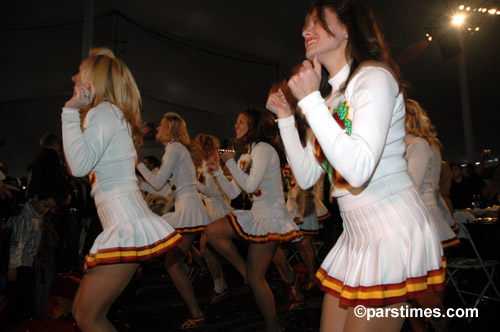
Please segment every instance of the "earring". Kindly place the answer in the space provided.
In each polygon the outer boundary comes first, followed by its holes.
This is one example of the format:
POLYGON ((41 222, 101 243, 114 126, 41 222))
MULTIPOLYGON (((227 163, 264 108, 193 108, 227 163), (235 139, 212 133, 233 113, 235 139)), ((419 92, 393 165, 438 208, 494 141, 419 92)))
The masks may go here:
POLYGON ((345 39, 348 39, 348 34, 345 34, 345 39))

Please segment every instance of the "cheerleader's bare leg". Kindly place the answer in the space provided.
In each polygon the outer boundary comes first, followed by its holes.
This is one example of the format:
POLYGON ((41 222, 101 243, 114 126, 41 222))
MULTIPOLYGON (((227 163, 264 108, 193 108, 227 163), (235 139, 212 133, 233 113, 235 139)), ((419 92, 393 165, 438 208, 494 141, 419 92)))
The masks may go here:
POLYGON ((118 263, 120 264, 99 265, 90 269, 81 280, 80 285, 74 298, 72 312, 79 328, 83 331, 101 332, 116 331, 116 330, 106 317, 111 306, 116 299, 128 284, 138 267, 139 263, 118 263))
POLYGON ((267 243, 252 243, 249 245, 247 269, 247 279, 252 290, 260 310, 265 320, 268 332, 281 331, 275 305, 274 297, 270 288, 265 278, 265 274, 272 259, 278 244, 275 240, 267 243))
MULTIPOLYGON (((446 312, 442 300, 442 295, 443 297, 442 291, 430 291, 425 293, 422 297, 417 298, 416 301, 422 309, 434 309, 438 308, 442 312, 446 312)), ((447 332, 447 321, 445 317, 439 318, 431 317, 429 320, 432 325, 433 329, 437 332, 447 332)), ((415 320, 411 321, 413 327, 415 320)), ((422 317, 419 319, 423 321, 422 317)))
POLYGON ((175 248, 167 252, 165 258, 165 267, 177 289, 183 298, 187 305, 192 318, 199 318, 203 315, 195 296, 191 281, 189 279, 183 267, 184 258, 186 254, 191 247, 196 235, 194 234, 183 234, 184 240, 175 248))
POLYGON ((291 292, 291 296, 294 296, 290 300, 297 302, 304 302, 304 297, 300 290, 300 278, 296 275, 288 262, 287 258, 283 250, 279 244, 274 253, 273 257, 273 261, 280 274, 281 277, 290 288, 291 292))
POLYGON ((242 276, 246 282, 247 281, 246 272, 246 263, 231 240, 239 238, 232 227, 228 218, 224 217, 212 222, 206 227, 204 232, 207 237, 208 242, 227 260, 233 265, 242 276))
MULTIPOLYGON (((400 331, 405 319, 404 317, 393 317, 389 315, 382 317, 372 317, 369 321, 366 317, 358 317, 355 313, 355 307, 349 307, 347 308, 339 305, 339 299, 332 295, 325 293, 322 309, 320 332, 368 332, 377 331, 398 332, 400 331)), ((399 311, 401 307, 407 307, 407 302, 402 302, 380 308, 389 309, 395 309, 399 311)))
POLYGON ((313 244, 313 237, 309 235, 304 235, 304 237, 301 241, 296 243, 296 247, 298 248, 300 255, 305 265, 308 270, 309 282, 314 281, 315 277, 315 274, 317 270, 317 265, 315 261, 315 256, 313 244))
POLYGON ((202 232, 200 240, 200 249, 201 253, 207 264, 210 273, 214 281, 214 290, 218 293, 223 292, 227 287, 222 270, 222 267, 219 259, 207 242, 206 235, 202 232))

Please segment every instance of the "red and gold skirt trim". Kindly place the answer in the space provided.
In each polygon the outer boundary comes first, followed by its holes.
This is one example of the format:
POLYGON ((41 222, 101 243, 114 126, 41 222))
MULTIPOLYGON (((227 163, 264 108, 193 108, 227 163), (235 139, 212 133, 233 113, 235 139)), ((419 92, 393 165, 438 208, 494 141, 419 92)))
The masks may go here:
POLYGON ((459 241, 458 237, 456 237, 443 241, 441 241, 441 244, 443 249, 447 249, 460 244, 460 239, 459 241))
POLYGON ((206 226, 204 225, 199 225, 201 226, 190 227, 176 228, 176 231, 182 234, 195 234, 203 232, 206 226))
POLYGON ((304 234, 302 235, 313 236, 319 235, 319 231, 317 230, 307 230, 301 229, 301 232, 304 234))
POLYGON ((320 268, 316 274, 316 281, 322 290, 331 295, 339 298, 340 304, 347 307, 361 305, 368 307, 383 306, 407 301, 411 299, 415 299, 421 296, 428 291, 438 291, 443 290, 445 286, 446 265, 446 261, 443 255, 442 260, 442 267, 435 270, 428 271, 427 275, 418 277, 408 278, 400 283, 353 287, 346 285, 341 281, 328 275, 324 269, 320 268))
POLYGON ((229 219, 231 225, 237 234, 239 236, 245 240, 254 243, 266 243, 272 241, 278 241, 289 242, 295 239, 300 238, 303 236, 301 231, 292 230, 285 233, 269 233, 261 235, 250 234, 244 231, 244 230, 238 222, 236 217, 233 213, 229 213, 227 216, 229 219))
POLYGON ((96 253, 92 253, 86 256, 84 267, 84 271, 95 266, 103 264, 128 263, 145 261, 161 255, 177 246, 183 239, 181 234, 178 232, 173 232, 167 237, 155 243, 141 247, 132 247, 110 248, 101 249, 96 253))

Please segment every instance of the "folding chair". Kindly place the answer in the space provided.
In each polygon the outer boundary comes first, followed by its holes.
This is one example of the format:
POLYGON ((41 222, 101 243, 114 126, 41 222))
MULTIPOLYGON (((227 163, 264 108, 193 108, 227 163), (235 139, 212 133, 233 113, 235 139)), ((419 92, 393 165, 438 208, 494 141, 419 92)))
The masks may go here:
MULTIPOLYGON (((447 261, 448 274, 447 285, 451 283, 458 294, 464 306, 468 305, 467 304, 462 294, 473 295, 476 299, 473 308, 476 308, 482 299, 498 301, 500 302, 500 294, 494 283, 495 267, 500 263, 495 260, 483 260, 472 239, 470 234, 465 225, 461 223, 457 223, 461 231, 461 236, 469 241, 470 244, 475 257, 465 258, 453 258, 447 261), (483 289, 478 293, 461 288, 457 279, 460 271, 468 270, 483 271, 487 279, 486 284, 479 286, 483 289), (493 291, 491 296, 487 296, 486 293, 490 287, 493 291)), ((469 322, 471 321, 472 317, 470 317, 469 322)))
MULTIPOLYGON (((320 252, 321 250, 324 246, 324 241, 320 239, 315 238, 313 241, 313 247, 315 256, 318 262, 320 263, 322 262, 322 258, 320 256, 320 252)), ((302 261, 302 257, 301 259, 299 251, 295 246, 291 246, 290 251, 289 258, 288 256, 288 261, 291 265, 294 260, 297 262, 295 263, 301 263, 302 261)))

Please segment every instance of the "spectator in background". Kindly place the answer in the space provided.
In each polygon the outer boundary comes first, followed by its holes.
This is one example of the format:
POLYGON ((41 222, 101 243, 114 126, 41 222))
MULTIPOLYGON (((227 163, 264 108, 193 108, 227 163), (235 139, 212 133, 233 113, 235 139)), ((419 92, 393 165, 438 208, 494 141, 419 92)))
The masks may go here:
POLYGON ((467 177, 469 184, 471 192, 476 201, 480 200, 482 201, 481 193, 483 186, 484 188, 485 183, 480 174, 476 170, 476 169, 475 165, 471 163, 466 165, 467 177))
POLYGON ((34 261, 35 282, 34 293, 34 317, 38 319, 46 318, 47 314, 46 304, 56 278, 55 252, 58 246, 60 238, 57 232, 54 218, 50 218, 51 213, 43 217, 41 225, 41 239, 39 249, 34 261))
POLYGON ((3 182, 6 178, 6 176, 2 170, 0 170, 0 200, 3 200, 7 198, 12 197, 12 191, 18 191, 21 190, 17 187, 10 184, 3 182))
POLYGON ((7 183, 4 183, 3 180, 0 180, 0 200, 3 200, 7 198, 8 197, 12 197, 12 191, 19 191, 19 188, 16 187, 7 183))
POLYGON ((492 166, 487 168, 484 167, 484 162, 486 157, 490 154, 490 150, 483 150, 482 152, 480 164, 478 170, 478 172, 486 182, 486 185, 482 189, 482 194, 484 198, 487 205, 493 205, 498 204, 498 195, 500 192, 500 164, 496 166, 492 166))
POLYGON ((472 191, 469 184, 467 177, 463 175, 462 168, 459 164, 455 163, 450 163, 452 174, 452 179, 449 196, 452 203, 454 209, 465 209, 471 206, 472 198, 472 191))
POLYGON ((452 177, 452 173, 450 165, 446 161, 442 160, 441 163, 441 169, 439 183, 439 190, 442 197, 450 214, 453 215, 453 206, 449 196, 450 192, 452 177))
POLYGON ((18 321, 32 316, 34 312, 34 302, 35 296, 34 292, 35 278, 34 265, 35 259, 39 251, 42 238, 42 221, 44 215, 56 208, 57 204, 57 195, 50 193, 35 193, 32 198, 25 205, 20 215, 12 217, 8 220, 7 225, 12 231, 10 246, 10 250, 7 276, 8 276, 7 294, 9 302, 5 315, 5 319, 12 321, 18 321))
POLYGON ((68 205, 70 200, 70 187, 67 178, 67 173, 61 159, 61 144, 59 139, 56 135, 49 133, 45 133, 40 139, 41 150, 40 151, 31 165, 31 180, 28 187, 28 197, 33 197, 34 193, 45 192, 52 192, 57 194, 65 199, 64 205, 68 205))
POLYGON ((57 251, 57 260, 59 263, 59 269, 65 271, 72 270, 78 267, 73 263, 77 257, 74 248, 77 248, 77 243, 74 236, 71 236, 72 231, 75 227, 75 218, 69 205, 72 198, 71 194, 72 192, 67 170, 62 158, 61 143, 59 137, 51 133, 44 133, 40 139, 40 143, 41 149, 30 166, 31 170, 31 179, 28 185, 28 197, 32 197, 36 192, 51 192, 61 197, 62 203, 58 210, 54 214, 45 216, 53 219, 62 240, 57 251))
POLYGON ((19 187, 22 187, 22 183, 20 183, 19 179, 15 179, 7 176, 8 169, 6 165, 0 162, 0 219, 5 221, 11 216, 19 213, 20 210, 19 205, 24 203, 26 199, 23 190, 19 187))

